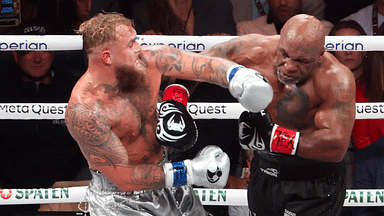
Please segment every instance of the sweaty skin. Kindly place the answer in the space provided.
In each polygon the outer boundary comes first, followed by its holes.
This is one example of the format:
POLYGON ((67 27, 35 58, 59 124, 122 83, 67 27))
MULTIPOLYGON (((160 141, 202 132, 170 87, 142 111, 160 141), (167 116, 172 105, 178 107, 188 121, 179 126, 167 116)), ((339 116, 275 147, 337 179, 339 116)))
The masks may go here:
POLYGON ((161 146, 157 141, 155 135, 157 116, 156 108, 162 75, 177 78, 204 81, 214 83, 224 87, 228 87, 225 75, 228 68, 235 64, 227 60, 201 56, 194 53, 181 51, 167 46, 146 46, 142 47, 137 43, 135 29, 121 24, 118 28, 120 39, 98 46, 89 56, 89 68, 74 87, 66 112, 66 123, 71 134, 78 143, 92 170, 99 171, 118 186, 123 191, 164 188, 164 175, 163 166, 157 164, 164 158, 161 146))
POLYGON ((245 35, 217 45, 202 53, 207 55, 223 57, 258 71, 268 79, 274 90, 273 100, 266 109, 270 114, 274 123, 286 128, 301 132, 300 142, 297 155, 303 158, 328 162, 337 162, 342 160, 349 144, 351 132, 355 118, 355 84, 353 75, 350 70, 339 62, 332 54, 325 52, 324 43, 325 36, 321 34, 323 27, 318 20, 299 15, 289 20, 283 28, 280 35, 270 36, 255 34, 245 35))

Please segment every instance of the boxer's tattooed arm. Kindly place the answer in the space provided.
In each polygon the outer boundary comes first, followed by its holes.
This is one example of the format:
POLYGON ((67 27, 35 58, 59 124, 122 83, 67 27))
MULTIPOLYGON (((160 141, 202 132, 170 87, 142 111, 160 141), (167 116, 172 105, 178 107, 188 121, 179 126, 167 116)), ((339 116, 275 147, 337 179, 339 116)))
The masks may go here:
POLYGON ((207 74, 204 79, 208 79, 209 83, 210 82, 216 83, 220 85, 225 86, 226 82, 225 75, 226 71, 233 63, 225 60, 216 58, 212 58, 204 56, 192 54, 193 55, 186 54, 177 49, 163 48, 151 52, 151 58, 155 59, 157 69, 162 73, 167 72, 175 72, 181 74, 193 72, 194 76, 189 78, 200 80, 203 73, 207 74))
POLYGON ((128 157, 125 149, 121 144, 119 139, 111 130, 108 119, 104 116, 100 114, 98 110, 94 110, 89 106, 85 104, 75 104, 67 108, 66 117, 67 126, 69 131, 76 141, 77 141, 85 156, 94 166, 112 166, 114 167, 127 165, 128 157))
POLYGON ((159 188, 164 187, 164 182, 163 171, 161 166, 146 165, 142 166, 131 166, 128 162, 128 153, 121 143, 119 138, 111 131, 109 122, 110 120, 101 114, 97 109, 95 110, 89 105, 79 103, 68 107, 66 113, 66 123, 69 131, 79 145, 86 159, 95 167, 106 166, 110 166, 114 168, 120 167, 127 168, 130 172, 129 184, 134 185, 140 185, 144 188, 159 188))

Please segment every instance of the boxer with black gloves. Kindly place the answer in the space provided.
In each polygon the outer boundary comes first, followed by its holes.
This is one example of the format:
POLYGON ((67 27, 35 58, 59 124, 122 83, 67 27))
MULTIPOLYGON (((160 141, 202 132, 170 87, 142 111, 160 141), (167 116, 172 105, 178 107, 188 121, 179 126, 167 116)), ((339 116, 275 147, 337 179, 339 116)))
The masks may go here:
POLYGON ((239 76, 240 80, 246 80, 239 85, 235 85, 231 83, 241 71, 237 72, 230 82, 230 91, 243 105, 249 111, 242 114, 239 120, 239 139, 241 146, 254 151, 254 158, 251 163, 250 178, 248 189, 248 205, 253 215, 269 215, 273 216, 288 215, 302 215, 337 216, 341 215, 346 191, 344 156, 349 146, 351 134, 355 119, 355 80, 351 71, 325 50, 325 38, 326 32, 322 23, 314 17, 306 14, 302 14, 291 17, 285 24, 278 35, 268 36, 256 34, 243 35, 219 44, 200 54, 225 58, 257 71, 268 80, 273 90, 272 101, 263 103, 264 96, 269 99, 270 92, 258 96, 259 90, 252 91, 255 81, 248 82, 248 77, 256 77, 256 73, 252 72, 239 76), (252 101, 247 99, 249 95, 254 95, 256 99, 252 101), (253 82, 251 89, 246 85, 253 82), (242 89, 247 89, 247 93, 242 93, 242 89), (268 114, 259 112, 264 109, 268 114), (261 102, 262 106, 256 107, 261 102))
POLYGON ((271 152, 286 154, 291 155, 295 155, 297 151, 299 143, 300 137, 300 132, 295 131, 285 128, 281 127, 273 122, 270 115, 267 111, 263 110, 261 112, 255 113, 244 111, 241 115, 239 119, 239 142, 243 149, 248 150, 265 150, 271 152))
POLYGON ((156 133, 156 137, 159 143, 163 145, 177 150, 178 151, 185 151, 189 149, 196 143, 198 136, 198 132, 197 127, 193 119, 188 112, 186 108, 189 95, 188 90, 184 86, 177 84, 172 84, 165 89, 163 96, 163 101, 160 106, 157 126, 156 133))

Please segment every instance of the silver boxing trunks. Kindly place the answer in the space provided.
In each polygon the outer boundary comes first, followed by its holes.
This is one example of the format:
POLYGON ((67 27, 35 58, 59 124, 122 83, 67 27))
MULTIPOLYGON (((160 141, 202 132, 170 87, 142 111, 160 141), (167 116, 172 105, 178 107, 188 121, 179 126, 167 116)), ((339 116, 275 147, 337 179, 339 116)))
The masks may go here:
POLYGON ((146 190, 123 192, 112 182, 100 172, 91 171, 92 179, 88 187, 84 198, 84 202, 88 202, 88 208, 86 212, 90 212, 90 216, 111 216, 136 215, 145 216, 150 215, 185 216, 189 215, 198 216, 207 215, 207 214, 200 201, 190 186, 185 186, 150 190, 146 190))

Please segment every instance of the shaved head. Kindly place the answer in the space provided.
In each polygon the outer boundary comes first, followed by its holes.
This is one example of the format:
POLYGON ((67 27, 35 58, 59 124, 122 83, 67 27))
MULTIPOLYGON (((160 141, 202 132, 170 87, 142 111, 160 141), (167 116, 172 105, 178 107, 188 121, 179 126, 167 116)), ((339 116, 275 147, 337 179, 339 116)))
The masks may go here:
POLYGON ((311 50, 318 52, 320 54, 324 51, 325 39, 325 32, 324 27, 320 20, 319 20, 313 16, 304 14, 300 14, 295 16, 294 16, 288 20, 284 26, 281 31, 281 40, 287 42, 296 44, 298 48, 301 47, 301 48, 305 47, 311 50))

